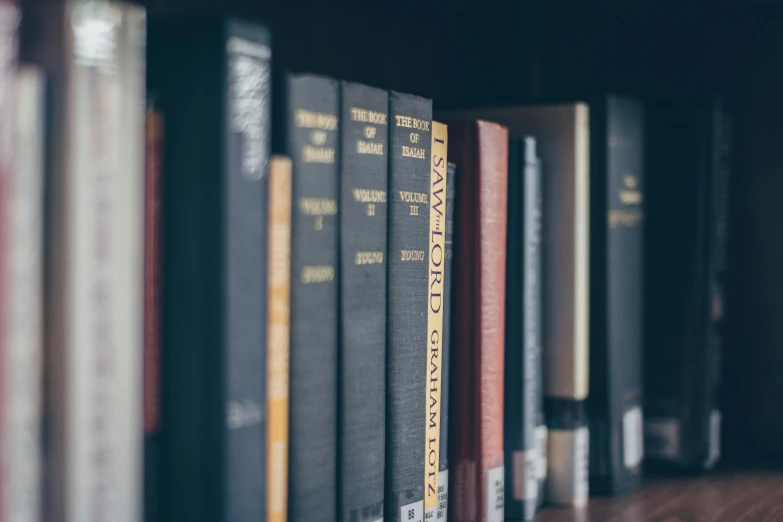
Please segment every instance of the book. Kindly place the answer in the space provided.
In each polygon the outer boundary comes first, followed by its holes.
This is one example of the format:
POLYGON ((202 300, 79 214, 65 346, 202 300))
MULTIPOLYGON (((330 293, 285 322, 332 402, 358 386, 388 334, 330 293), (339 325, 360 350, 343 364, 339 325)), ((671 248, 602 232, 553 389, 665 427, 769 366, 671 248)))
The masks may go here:
POLYGON ((592 382, 588 404, 590 428, 590 489, 598 494, 614 494, 626 492, 638 486, 642 477, 643 439, 642 430, 642 342, 644 194, 644 113, 641 103, 633 99, 607 95, 593 100, 590 107, 591 157, 590 312, 590 370, 592 382))
POLYGON ((429 201, 431 168, 432 100, 393 91, 389 95, 389 193, 391 197, 388 207, 387 346, 385 501, 385 522, 424 522, 424 501, 427 350, 427 309, 429 277, 429 201))
POLYGON ((337 270, 339 257, 338 245, 339 147, 340 99, 338 82, 329 78, 306 74, 286 74, 281 76, 275 106, 275 150, 292 158, 293 197, 291 266, 290 422, 289 447, 289 486, 288 517, 291 522, 333 522, 337 512, 337 469, 338 321, 339 291, 337 270))
POLYGON ((270 33, 263 25, 228 17, 175 17, 156 20, 149 29, 149 88, 166 119, 163 196, 163 349, 162 520, 223 521, 266 519, 267 421, 267 270, 271 63, 270 33))
POLYGON ((448 518, 448 494, 449 478, 448 453, 449 411, 451 347, 453 341, 451 333, 453 326, 451 320, 452 311, 454 306, 453 297, 453 280, 455 189, 457 168, 455 163, 447 162, 446 195, 445 261, 443 279, 443 299, 444 303, 443 320, 443 333, 441 347, 442 354, 441 369, 441 386, 439 471, 438 480, 438 504, 435 518, 436 522, 445 522, 448 518))
POLYGON ((286 522, 287 518, 289 407, 290 310, 290 265, 292 202, 292 164, 289 158, 281 156, 273 156, 270 161, 269 174, 268 286, 268 309, 267 344, 268 348, 267 381, 268 391, 267 480, 268 500, 266 518, 267 522, 286 522))
POLYGON ((5 213, 0 222, 4 228, 2 251, 6 253, 3 278, 5 282, 2 309, 5 313, 5 326, 2 330, 2 389, 0 395, 5 403, 2 421, 0 480, 1 488, 0 520, 13 521, 40 520, 42 492, 42 449, 40 444, 43 420, 43 293, 44 261, 43 250, 45 135, 46 112, 45 95, 45 77, 37 67, 24 65, 16 74, 14 122, 16 150, 13 166, 3 178, 6 200, 3 207, 5 213))
POLYGON ((31 6, 25 13, 26 36, 21 55, 44 71, 51 87, 51 117, 48 132, 47 170, 45 335, 46 385, 46 466, 45 519, 55 522, 89 520, 136 521, 141 518, 143 445, 143 240, 144 206, 145 10, 132 4, 111 1, 96 3, 62 3, 31 6))
MULTIPOLYGON (((16 121, 14 113, 16 107, 19 28, 21 11, 18 2, 14 0, 0 0, 0 115, 0 186, 0 215, 5 215, 5 197, 3 184, 16 168, 14 156, 16 152, 16 121)), ((5 436, 5 416, 12 414, 6 412, 6 405, 10 401, 4 397, 4 390, 0 388, 0 448, 6 448, 3 440, 5 436)), ((3 265, 6 257, 6 250, 0 250, 0 295, 5 295, 4 279, 6 270, 3 265)), ((4 346, 0 343, 0 375, 6 375, 5 362, 12 356, 4 354, 4 346)), ((0 520, 3 519, 3 507, 6 503, 7 490, 2 485, 6 482, 0 482, 0 520)), ((0 336, 6 335, 2 330, 5 321, 3 316, 5 303, 0 300, 0 336)), ((0 225, 0 249, 5 241, 2 235, 4 231, 0 225)))
POLYGON ((388 155, 388 91, 342 81, 340 205, 341 255, 340 291, 339 434, 339 521, 344 522, 376 522, 384 517, 384 482, 386 382, 387 221, 388 155))
POLYGON ((146 114, 146 134, 144 220, 144 358, 143 362, 144 384, 144 521, 151 522, 159 521, 160 513, 160 432, 161 426, 160 399, 161 289, 161 260, 162 162, 164 123, 163 115, 155 108, 153 103, 148 103, 146 114))
POLYGON ((429 270, 427 328, 427 391, 425 399, 426 415, 424 494, 425 521, 435 521, 440 498, 439 486, 440 474, 440 449, 442 397, 443 337, 443 322, 445 307, 444 284, 446 256, 445 238, 447 223, 446 217, 448 172, 448 130, 446 125, 432 121, 431 167, 431 176, 429 198, 430 214, 429 239, 429 270))
POLYGON ((589 490, 588 479, 589 439, 586 404, 589 388, 589 340, 590 162, 589 106, 582 102, 560 105, 516 106, 450 111, 443 116, 448 120, 478 118, 493 120, 507 126, 513 137, 535 136, 545 178, 543 210, 546 221, 543 240, 546 268, 543 281, 544 321, 543 325, 544 393, 547 433, 546 451, 547 457, 546 485, 544 491, 547 501, 554 504, 581 505, 587 502, 589 490))
POLYGON ((511 138, 509 146, 508 187, 508 214, 506 258, 506 288, 504 404, 505 479, 508 490, 505 500, 505 518, 511 520, 531 520, 538 505, 541 458, 537 430, 541 423, 539 416, 539 401, 542 385, 541 365, 542 309, 541 293, 542 265, 541 225, 542 221, 542 182, 534 137, 511 138))
POLYGON ((504 374, 505 270, 507 226, 508 130, 501 125, 485 121, 450 124, 449 153, 461 169, 457 180, 455 226, 456 234, 454 269, 457 283, 454 288, 454 308, 452 318, 455 324, 452 357, 452 382, 459 383, 452 390, 450 420, 450 478, 449 515, 456 520, 468 522, 502 522, 504 518, 505 477, 504 464, 504 374))
POLYGON ((648 107, 647 199, 646 254, 646 340, 644 356, 645 396, 644 442, 646 454, 651 461, 692 469, 711 468, 720 458, 721 415, 718 394, 721 377, 720 366, 725 304, 728 190, 732 161, 732 118, 724 99, 716 94, 703 96, 653 100, 648 107))

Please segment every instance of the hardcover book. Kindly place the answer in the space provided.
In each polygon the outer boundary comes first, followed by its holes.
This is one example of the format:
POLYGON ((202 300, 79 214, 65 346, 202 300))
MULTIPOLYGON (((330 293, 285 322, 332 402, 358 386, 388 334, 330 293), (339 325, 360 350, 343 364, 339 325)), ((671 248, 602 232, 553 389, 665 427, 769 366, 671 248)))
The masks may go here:
POLYGON ((4 229, 2 250, 6 256, 4 267, 5 290, 2 295, 5 324, 2 334, 3 362, 2 389, 0 396, 5 403, 2 421, 0 480, 2 486, 0 520, 9 522, 36 521, 41 516, 42 457, 40 444, 43 418, 42 405, 43 387, 43 281, 44 275, 43 236, 44 204, 45 77, 37 67, 23 66, 17 74, 14 117, 16 149, 14 167, 4 177, 6 202, 3 207, 5 213, 0 221, 4 229))
POLYGON ((254 521, 266 519, 267 377, 267 243, 270 130, 270 34, 263 25, 220 17, 176 17, 157 21, 150 26, 149 85, 167 122, 163 161, 163 307, 163 356, 162 520, 219 521, 254 521))
POLYGON ((647 198, 646 257, 646 343, 644 357, 645 387, 645 412, 644 427, 645 453, 652 460, 680 467, 703 469, 712 467, 720 457, 720 406, 717 399, 724 317, 728 204, 728 189, 732 156, 732 123, 725 102, 720 96, 705 96, 696 99, 656 100, 648 110, 647 198))
POLYGON ((47 243, 45 344, 47 372, 46 495, 44 505, 47 520, 76 522, 90 519, 135 522, 141 518, 143 443, 143 279, 145 54, 145 10, 131 4, 111 1, 46 4, 32 7, 24 13, 27 27, 24 55, 46 73, 51 85, 51 123, 48 130, 47 219, 45 226, 47 243))
POLYGON ((451 333, 452 325, 451 318, 454 305, 453 295, 454 221, 456 173, 457 169, 453 162, 447 162, 446 195, 445 259, 443 279, 443 300, 444 304, 443 319, 443 333, 441 347, 442 354, 441 375, 440 438, 438 488, 438 503, 435 518, 436 522, 446 522, 448 518, 448 492, 449 480, 448 451, 449 411, 451 347, 453 341, 451 333))
POLYGON ((443 335, 443 323, 445 302, 444 295, 445 248, 448 162, 447 163, 448 140, 448 130, 446 125, 436 122, 432 122, 432 132, 430 198, 429 257, 427 353, 427 391, 425 399, 426 413, 424 496, 425 520, 435 521, 439 502, 439 476, 442 397, 443 335))
POLYGON ((269 176, 268 285, 268 363, 267 367, 268 391, 267 488, 268 493, 267 512, 267 522, 287 522, 289 410, 290 309, 290 265, 292 202, 292 165, 289 157, 273 156, 270 161, 269 176))
POLYGON ((430 186, 431 173, 432 101, 417 96, 395 92, 389 92, 389 192, 388 245, 387 346, 385 502, 385 522, 424 522, 425 436, 428 343, 427 339, 429 266, 430 186))
POLYGON ((340 243, 341 259, 339 395, 339 522, 376 522, 383 519, 384 501, 385 420, 386 396, 386 334, 387 271, 388 109, 388 91, 343 81, 342 86, 340 243))
MULTIPOLYGON (((16 122, 14 112, 16 108, 18 51, 20 14, 18 2, 14 0, 0 0, 0 115, 0 185, 0 215, 5 215, 5 190, 3 185, 16 167, 15 163, 16 145, 16 122)), ((4 266, 6 255, 3 245, 5 241, 3 237, 4 230, 0 225, 0 295, 4 295, 6 270, 4 266)), ((4 396, 4 390, 0 389, 0 448, 5 448, 3 439, 6 435, 4 427, 6 416, 11 414, 5 411, 5 406, 8 401, 4 396)), ((3 516, 2 507, 6 501, 7 493, 4 480, 0 485, 0 521, 3 516)), ((0 374, 5 374, 6 359, 11 357, 3 353, 4 347, 0 343, 0 374)), ((0 336, 6 335, 2 330, 4 322, 4 302, 0 301, 0 336)))
POLYGON ((543 337, 544 373, 544 390, 547 431, 547 465, 545 494, 548 502, 556 504, 583 505, 588 499, 588 467, 589 433, 586 405, 589 387, 589 280, 590 220, 589 107, 583 103, 559 105, 501 107, 447 112, 448 119, 486 118, 507 126, 513 137, 535 136, 546 179, 543 206, 546 223, 543 242, 547 265, 542 287, 545 319, 543 337))
POLYGON ((160 358, 161 314, 161 225, 162 197, 161 190, 163 135, 164 128, 163 115, 150 103, 146 113, 146 132, 144 234, 144 421, 144 522, 156 522, 160 516, 160 430, 161 426, 160 405, 160 358))
POLYGON ((293 179, 292 194, 291 306, 290 385, 289 484, 288 517, 291 522, 333 522, 337 512, 338 321, 339 291, 337 272, 338 262, 339 219, 338 215, 340 94, 338 81, 329 78, 306 74, 280 76, 275 107, 275 149, 291 158, 293 179))
POLYGON ((642 344, 644 185, 644 116, 641 103, 636 100, 610 95, 595 100, 591 105, 591 213, 590 372, 593 377, 588 403, 591 438, 590 476, 591 490, 601 494, 623 493, 639 485, 642 477, 643 442, 642 437, 642 344))
POLYGON ((455 225, 457 233, 454 268, 455 275, 453 322, 455 326, 452 356, 452 378, 460 384, 454 388, 451 402, 450 460, 452 469, 450 475, 449 515, 456 520, 467 522, 501 522, 505 519, 504 422, 503 416, 504 390, 505 271, 507 224, 508 130, 501 125, 484 121, 450 124, 449 154, 461 168, 457 181, 455 225))
POLYGON ((542 305, 540 288, 542 277, 541 225, 542 221, 542 182, 534 137, 512 138, 509 143, 507 252, 506 263, 505 374, 504 407, 505 469, 507 492, 505 500, 505 518, 511 520, 531 520, 538 505, 540 454, 537 430, 540 424, 538 399, 541 394, 541 369, 542 305))

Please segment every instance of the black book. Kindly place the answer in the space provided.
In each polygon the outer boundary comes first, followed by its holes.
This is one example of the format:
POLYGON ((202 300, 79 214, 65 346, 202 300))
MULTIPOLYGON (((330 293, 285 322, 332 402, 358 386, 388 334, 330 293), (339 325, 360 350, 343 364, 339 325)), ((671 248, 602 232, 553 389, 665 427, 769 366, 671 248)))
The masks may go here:
POLYGON ((455 163, 449 162, 447 171, 446 192, 447 196, 446 207, 445 258, 443 300, 444 304, 443 317, 443 337, 441 345, 441 405, 438 492, 438 501, 435 522, 446 522, 447 518, 448 498, 448 482, 449 472, 448 461, 449 401, 451 334, 451 313, 454 306, 453 301, 453 253, 455 202, 455 193, 457 169, 455 163))
POLYGON ((163 377, 162 444, 163 500, 161 520, 218 521, 265 520, 266 360, 267 203, 270 119, 270 34, 263 26, 231 19, 189 18, 155 22, 149 27, 148 79, 166 123, 167 134, 163 154, 163 265, 163 377))
POLYGON ((337 511, 337 394, 338 332, 338 267, 339 86, 337 80, 308 74, 287 74, 279 77, 275 107, 275 150, 292 158, 293 181, 292 198, 291 300, 289 476, 288 513, 290 522, 334 522, 337 511))
POLYGON ((506 276, 506 316, 504 382, 504 441, 506 485, 505 506, 505 518, 512 520, 530 520, 536 512, 541 484, 539 474, 540 462, 537 431, 540 421, 540 407, 542 371, 541 358, 542 334, 542 295, 540 290, 542 262, 541 229, 542 205, 542 183, 535 138, 510 139, 509 151, 508 214, 506 276))
POLYGON ((716 96, 653 101, 649 108, 647 206, 649 217, 646 234, 647 284, 645 367, 645 450, 649 459, 692 469, 710 468, 719 459, 720 411, 717 395, 719 385, 726 261, 727 192, 729 180, 732 142, 730 117, 723 100, 716 96))
POLYGON ((610 494, 628 491, 640 483, 643 452, 642 431, 642 346, 644 183, 644 116, 642 106, 638 101, 614 96, 605 96, 590 105, 591 166, 590 205, 590 361, 591 387, 588 402, 590 425, 590 487, 592 492, 610 494))
POLYGON ((432 104, 431 100, 392 91, 389 96, 389 195, 388 244, 387 363, 386 468, 385 522, 423 522, 424 505, 427 343, 430 205, 429 207, 432 104))
POLYGON ((388 157, 388 91, 357 84, 342 82, 341 165, 340 315, 339 408, 339 522, 375 522, 383 518, 384 490, 386 380, 387 219, 388 157))

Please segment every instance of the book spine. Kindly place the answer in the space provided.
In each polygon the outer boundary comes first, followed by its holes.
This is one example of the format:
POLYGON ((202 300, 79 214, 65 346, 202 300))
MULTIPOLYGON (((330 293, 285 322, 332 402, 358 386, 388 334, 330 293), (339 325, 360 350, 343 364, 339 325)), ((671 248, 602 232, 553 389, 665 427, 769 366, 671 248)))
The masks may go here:
POLYGON ((532 519, 538 504, 541 458, 538 443, 539 410, 538 399, 541 393, 540 357, 541 347, 541 295, 540 291, 541 271, 541 183, 534 137, 511 141, 509 154, 508 203, 508 227, 506 281, 507 296, 505 374, 506 483, 509 489, 505 510, 507 519, 532 519))
POLYGON ((432 122, 431 164, 431 176, 429 197, 430 215, 429 238, 429 268, 428 313, 427 393, 425 399, 426 413, 424 497, 425 520, 435 521, 437 508, 439 503, 439 458, 440 448, 442 395, 443 337, 445 246, 447 186, 448 164, 447 160, 448 142, 448 130, 446 125, 436 122, 432 122))
POLYGON ((595 132, 593 166, 592 202, 593 206, 591 257, 592 282, 591 291, 591 371, 594 377, 590 400, 590 419, 592 435, 591 486, 597 492, 613 494, 628 491, 640 483, 643 452, 642 433, 642 281, 643 277, 642 254, 644 209, 643 200, 644 173, 643 169, 644 123, 641 105, 636 101, 609 96, 595 106, 592 128, 595 132))
POLYGON ((729 191, 733 143, 732 138, 732 122, 723 99, 717 96, 712 102, 712 145, 710 203, 710 213, 708 217, 710 240, 708 265, 709 269, 709 285, 707 289, 710 321, 707 335, 708 355, 706 363, 709 368, 709 407, 707 435, 707 454, 704 464, 705 470, 713 467, 720 458, 721 452, 720 434, 721 414, 717 398, 717 391, 721 376, 721 365, 723 340, 722 335, 724 319, 728 237, 729 191))
POLYGON ((36 67, 24 66, 16 77, 15 133, 18 147, 13 169, 4 177, 7 199, 2 225, 5 229, 3 251, 7 253, 4 278, 6 282, 3 298, 6 320, 2 341, 4 362, 3 389, 0 393, 5 403, 2 431, 2 463, 0 469, 1 499, 0 520, 11 522, 35 521, 40 518, 42 454, 39 444, 42 426, 43 358, 42 310, 43 274, 43 188, 45 117, 45 77, 36 67))
POLYGON ((545 306, 547 316, 555 318, 565 313, 573 317, 573 324, 564 332, 548 329, 546 334, 545 379, 545 404, 547 431, 547 462, 546 495, 548 503, 583 506, 587 501, 589 492, 589 433, 586 402, 589 388, 589 330, 590 176, 589 159, 590 155, 589 110, 585 104, 577 104, 574 109, 573 149, 575 169, 548 181, 545 206, 548 223, 545 245, 547 259, 557 260, 553 269, 547 271, 545 306), (568 311, 559 310, 557 306, 572 307, 568 311))
POLYGON ((144 234, 144 374, 144 521, 151 522, 159 521, 160 469, 160 354, 161 286, 160 282, 161 258, 160 252, 161 224, 161 188, 163 137, 164 128, 163 115, 152 106, 148 106, 146 114, 146 141, 144 234))
POLYGON ((427 360, 427 310, 429 259, 429 211, 432 101, 415 96, 391 92, 389 98, 389 195, 388 242, 387 371, 386 471, 385 522, 424 522, 425 429, 426 413, 425 407, 427 360))
POLYGON ((267 385, 266 379, 267 363, 267 266, 269 166, 270 155, 271 55, 268 32, 265 28, 230 20, 226 23, 224 85, 225 93, 222 192, 222 258, 220 262, 222 273, 223 352, 226 428, 224 435, 225 452, 223 517, 226 521, 264 519, 266 503, 266 485, 267 385))
POLYGON ((47 318, 46 333, 48 402, 47 509, 49 521, 98 519, 131 522, 141 518, 143 335, 143 250, 145 13, 142 8, 118 2, 96 4, 54 4, 34 7, 28 12, 33 29, 29 43, 35 63, 39 63, 52 81, 52 149, 47 227, 47 318))
POLYGON ((270 162, 269 179, 268 280, 267 340, 268 354, 267 382, 268 404, 267 474, 267 522, 286 522, 287 518, 289 397, 290 317, 290 269, 292 166, 289 158, 274 155, 270 162))
POLYGON ((352 83, 342 82, 341 165, 341 245, 340 339, 339 386, 340 401, 339 466, 339 521, 344 522, 376 522, 383 519, 384 491, 386 380, 387 221, 388 155, 388 95, 386 91, 352 83))
POLYGON ((338 317, 338 202, 339 86, 335 80, 309 75, 289 75, 285 82, 285 142, 293 167, 293 184, 291 317, 289 494, 288 515, 292 522, 332 522, 337 514, 336 497, 338 317))
POLYGON ((537 480, 537 507, 543 504, 547 464, 546 446, 547 438, 547 429, 544 412, 543 359, 543 294, 542 290, 543 278, 543 196, 544 190, 541 163, 537 153, 537 143, 535 138, 528 136, 525 140, 525 192, 524 221, 525 235, 525 269, 524 294, 525 328, 524 341, 526 362, 525 371, 525 378, 532 388, 527 398, 531 403, 526 403, 533 413, 534 434, 532 472, 537 480))
POLYGON ((449 398, 450 392, 449 383, 451 358, 450 358, 452 338, 451 333, 451 315, 454 304, 452 288, 453 280, 453 253, 456 171, 456 165, 452 162, 447 163, 446 195, 445 259, 443 293, 444 310, 443 315, 443 336, 441 346, 442 353, 441 370, 441 409, 438 490, 438 504, 435 518, 436 522, 446 522, 448 511, 449 461, 448 457, 449 453, 448 439, 449 427, 449 398))
MULTIPOLYGON (((0 0, 0 114, 4 115, 0 119, 0 215, 6 214, 4 181, 13 175, 15 150, 15 124, 14 113, 16 106, 17 83, 16 74, 18 54, 18 32, 21 14, 18 2, 11 0, 0 0)), ((4 395, 4 390, 0 389, 0 447, 2 447, 5 430, 6 405, 10 402, 4 395)), ((6 251, 0 247, 0 294, 5 294, 5 269, 6 251)), ((5 346, 0 343, 0 374, 5 374, 6 360, 11 356, 4 353, 5 346)), ((0 335, 5 335, 3 331, 5 320, 5 300, 0 300, 0 335)), ((0 486, 0 506, 4 505, 6 501, 4 488, 0 486)), ((0 225, 0 245, 5 245, 6 239, 2 236, 5 232, 0 225)), ((3 521, 3 513, 0 509, 0 521, 3 521)))
POLYGON ((494 123, 479 121, 471 123, 452 125, 450 139, 451 150, 462 170, 458 179, 456 225, 459 236, 455 251, 455 273, 460 275, 455 292, 456 305, 454 318, 456 322, 453 370, 460 383, 458 394, 451 403, 452 407, 451 459, 454 470, 451 480, 450 515, 466 522, 499 522, 504 520, 504 458, 503 445, 505 280, 508 162, 508 130, 494 123))

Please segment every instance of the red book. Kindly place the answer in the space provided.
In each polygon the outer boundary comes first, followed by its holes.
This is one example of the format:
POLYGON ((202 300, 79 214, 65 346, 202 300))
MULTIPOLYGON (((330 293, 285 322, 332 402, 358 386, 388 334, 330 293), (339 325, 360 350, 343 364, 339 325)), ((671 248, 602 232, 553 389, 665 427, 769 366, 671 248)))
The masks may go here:
POLYGON ((504 361, 505 275, 507 209, 508 130, 501 125, 483 121, 449 125, 449 158, 455 161, 460 172, 456 182, 454 262, 454 279, 452 369, 453 382, 450 406, 450 457, 454 471, 450 478, 449 513, 455 522, 502 522, 504 518, 504 491, 503 414, 504 361))
POLYGON ((160 246, 161 220, 161 173, 163 142, 163 115, 156 109, 150 106, 146 112, 145 199, 144 222, 144 394, 144 505, 145 521, 156 522, 159 518, 159 467, 160 455, 159 444, 160 422, 160 384, 161 286, 161 250, 160 246))

